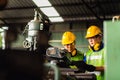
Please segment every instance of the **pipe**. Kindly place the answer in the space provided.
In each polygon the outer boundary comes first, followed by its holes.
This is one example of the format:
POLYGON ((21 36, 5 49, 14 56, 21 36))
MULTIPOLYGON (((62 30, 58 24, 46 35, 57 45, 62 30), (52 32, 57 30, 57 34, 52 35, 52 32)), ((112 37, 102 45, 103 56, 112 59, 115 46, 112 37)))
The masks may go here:
POLYGON ((47 67, 51 67, 54 71, 54 80, 60 80, 60 71, 58 67, 54 64, 48 63, 43 64, 47 67))

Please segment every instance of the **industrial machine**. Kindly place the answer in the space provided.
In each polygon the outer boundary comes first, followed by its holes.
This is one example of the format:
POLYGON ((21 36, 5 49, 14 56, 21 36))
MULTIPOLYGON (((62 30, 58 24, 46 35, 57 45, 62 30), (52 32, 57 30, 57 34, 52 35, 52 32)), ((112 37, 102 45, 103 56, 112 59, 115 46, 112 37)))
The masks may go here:
POLYGON ((34 20, 32 20, 29 22, 28 23, 25 28, 24 32, 23 33, 26 31, 29 32, 27 34, 28 36, 24 42, 23 43, 23 47, 25 48, 29 48, 31 50, 35 50, 36 48, 36 42, 37 44, 36 39, 38 37, 36 37, 38 33, 39 30, 43 30, 43 24, 41 18, 40 20, 40 15, 39 15, 37 10, 35 8, 35 13, 34 20))
POLYGON ((112 20, 108 21, 104 21, 104 35, 105 49, 105 80, 120 80, 119 71, 120 73, 120 63, 119 65, 120 57, 120 39, 119 41, 120 37, 120 16, 114 16, 112 20))
MULTIPOLYGON (((56 68, 50 68, 48 72, 49 72, 48 75, 52 75, 51 76, 55 74, 55 75, 54 79, 52 77, 52 80, 92 80, 96 80, 96 75, 92 73, 83 73, 79 72, 79 69, 72 69, 68 67, 70 66, 66 65, 65 66, 66 62, 69 63, 68 61, 70 60, 66 59, 65 55, 67 52, 68 51, 64 49, 60 49, 56 47, 51 47, 47 49, 46 52, 46 56, 50 58, 49 65, 50 66, 51 65, 52 66, 56 66, 56 68), (60 75, 57 75, 58 74, 60 75)), ((51 78, 50 76, 49 78, 51 78)))
POLYGON ((25 34, 27 30, 27 37, 25 41, 23 43, 24 48, 29 48, 29 50, 18 50, 5 48, 7 47, 6 44, 6 33, 8 29, 8 27, 4 27, 0 28, 0 31, 2 35, 2 49, 0 49, 0 66, 1 64, 0 69, 0 80, 43 80, 44 72, 44 65, 43 67, 44 61, 44 56, 41 54, 45 52, 43 50, 37 51, 36 50, 37 46, 35 45, 37 45, 37 41, 36 40, 38 36, 38 32, 41 31, 45 31, 47 28, 43 26, 48 26, 46 27, 50 26, 48 24, 50 23, 45 23, 46 21, 45 19, 43 20, 37 10, 36 8, 35 11, 35 15, 34 20, 31 20, 27 25, 25 29, 25 32, 22 33, 25 34))
POLYGON ((36 40, 39 34, 38 35, 39 31, 44 31, 49 32, 49 30, 50 22, 48 18, 44 18, 43 15, 40 14, 38 9, 33 10, 35 11, 34 19, 29 22, 28 23, 25 28, 23 34, 26 34, 27 36, 26 40, 23 42, 23 47, 25 48, 29 48, 30 51, 36 50, 37 46, 36 47, 37 43, 37 40, 36 40))

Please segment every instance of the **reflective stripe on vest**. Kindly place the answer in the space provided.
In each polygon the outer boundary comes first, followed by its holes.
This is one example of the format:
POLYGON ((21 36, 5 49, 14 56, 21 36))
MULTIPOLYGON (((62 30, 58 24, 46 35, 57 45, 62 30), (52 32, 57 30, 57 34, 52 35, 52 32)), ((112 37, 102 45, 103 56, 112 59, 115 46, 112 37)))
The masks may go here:
POLYGON ((103 58, 102 57, 102 55, 96 55, 94 56, 90 56, 90 60, 99 59, 103 58))

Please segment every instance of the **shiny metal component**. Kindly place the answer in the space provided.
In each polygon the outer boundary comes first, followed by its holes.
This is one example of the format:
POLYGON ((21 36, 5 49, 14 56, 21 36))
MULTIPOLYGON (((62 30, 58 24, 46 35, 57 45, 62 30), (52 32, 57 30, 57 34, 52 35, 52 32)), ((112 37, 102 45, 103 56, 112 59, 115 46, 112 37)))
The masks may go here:
POLYGON ((113 22, 120 20, 120 16, 113 16, 112 21, 113 22))
POLYGON ((26 48, 30 48, 32 44, 32 42, 31 44, 28 40, 24 40, 26 41, 23 41, 23 47, 26 48))
POLYGON ((28 23, 26 26, 24 31, 23 34, 27 31, 28 38, 27 36, 26 40, 23 42, 23 47, 26 48, 30 48, 30 50, 35 50, 36 49, 36 45, 37 41, 36 40, 39 30, 43 30, 43 24, 40 18, 40 16, 37 10, 35 8, 35 14, 34 19, 29 22, 28 23))
POLYGON ((61 80, 60 77, 60 73, 59 69, 56 65, 48 63, 43 64, 47 67, 49 67, 54 70, 54 80, 61 80))
POLYGON ((67 51, 63 50, 65 49, 62 50, 56 47, 49 47, 46 51, 46 55, 50 57, 61 58, 63 58, 65 55, 67 51))
POLYGON ((2 26, 4 27, 0 28, 0 30, 2 38, 2 49, 6 49, 7 47, 6 41, 6 37, 7 33, 5 32, 9 29, 8 28, 7 26, 2 26))

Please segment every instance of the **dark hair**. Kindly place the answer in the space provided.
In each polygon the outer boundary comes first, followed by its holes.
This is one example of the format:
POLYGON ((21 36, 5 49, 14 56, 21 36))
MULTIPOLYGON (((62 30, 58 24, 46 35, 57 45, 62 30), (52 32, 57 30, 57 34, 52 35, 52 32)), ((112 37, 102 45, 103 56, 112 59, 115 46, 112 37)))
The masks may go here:
POLYGON ((103 34, 99 34, 94 36, 95 38, 103 36, 101 35, 103 34))

